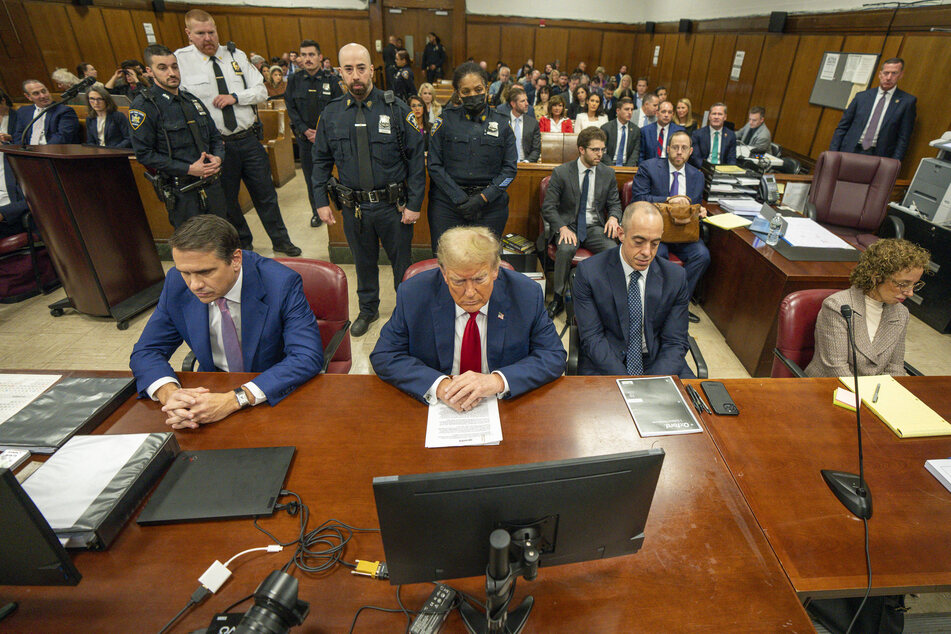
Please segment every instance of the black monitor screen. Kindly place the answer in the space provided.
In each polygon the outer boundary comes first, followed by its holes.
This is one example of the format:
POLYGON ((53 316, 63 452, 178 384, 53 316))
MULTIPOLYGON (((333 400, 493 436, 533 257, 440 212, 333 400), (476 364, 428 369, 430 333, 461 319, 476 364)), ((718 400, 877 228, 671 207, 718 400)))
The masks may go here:
POLYGON ((47 522, 10 470, 0 468, 0 585, 76 585, 82 577, 47 522))
POLYGON ((487 571, 489 533, 499 528, 511 531, 528 526, 537 528, 542 567, 613 557, 637 552, 644 540, 643 533, 664 457, 662 448, 645 451, 463 471, 373 478, 373 487, 391 584, 415 583, 482 575, 487 571))

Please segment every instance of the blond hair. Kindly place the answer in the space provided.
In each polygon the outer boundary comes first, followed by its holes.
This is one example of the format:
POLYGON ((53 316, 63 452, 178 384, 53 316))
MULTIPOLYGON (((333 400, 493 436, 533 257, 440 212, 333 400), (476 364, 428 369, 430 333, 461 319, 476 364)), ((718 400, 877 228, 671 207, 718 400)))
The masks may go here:
POLYGON ((443 233, 438 242, 437 249, 437 258, 442 269, 456 269, 469 266, 486 265, 493 270, 498 269, 500 262, 500 244, 498 239, 491 230, 483 226, 458 226, 450 229, 443 233))
POLYGON ((421 97, 424 89, 427 89, 432 93, 433 99, 429 107, 430 111, 434 114, 432 115, 436 117, 440 116, 442 111, 442 105, 437 102, 434 85, 425 81, 420 86, 417 94, 421 97))

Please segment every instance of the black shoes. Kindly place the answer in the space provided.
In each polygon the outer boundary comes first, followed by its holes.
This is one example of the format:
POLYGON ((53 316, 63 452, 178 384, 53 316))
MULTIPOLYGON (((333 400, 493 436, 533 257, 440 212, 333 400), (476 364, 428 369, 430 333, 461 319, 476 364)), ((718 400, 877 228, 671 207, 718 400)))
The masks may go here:
POLYGON ((565 306, 563 297, 556 294, 553 300, 548 304, 547 309, 548 316, 553 319, 564 310, 565 306))
POLYGON ((289 242, 278 243, 273 245, 273 251, 283 253, 291 257, 296 257, 301 255, 302 251, 300 248, 289 242))
POLYGON ((700 323, 700 317, 693 313, 688 311, 688 321, 691 323, 700 323))
POLYGON ((379 313, 369 315, 361 313, 352 324, 350 330, 351 337, 360 337, 366 333, 370 324, 376 321, 379 317, 379 313))
POLYGON ((313 215, 310 221, 310 226, 313 227, 320 227, 323 223, 323 222, 317 214, 313 215))

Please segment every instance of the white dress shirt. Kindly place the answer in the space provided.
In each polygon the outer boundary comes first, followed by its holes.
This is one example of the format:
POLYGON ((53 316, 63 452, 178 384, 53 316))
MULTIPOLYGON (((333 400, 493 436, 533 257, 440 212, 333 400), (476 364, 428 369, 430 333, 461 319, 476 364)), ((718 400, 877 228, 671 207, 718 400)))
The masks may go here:
POLYGON ((578 171, 578 178, 579 196, 581 191, 584 178, 585 170, 590 170, 586 206, 586 225, 589 227, 601 223, 597 211, 594 207, 595 178, 596 172, 595 167, 590 167, 586 165, 580 157, 577 161, 578 171))
POLYGON ((579 113, 576 118, 575 130, 579 132, 587 127, 593 126, 600 127, 608 122, 608 116, 603 114, 598 116, 595 120, 591 120, 587 114, 588 113, 579 113))
POLYGON ((103 114, 102 116, 97 115, 97 134, 100 147, 101 146, 105 146, 104 130, 107 117, 103 114))
POLYGON ((681 195, 686 196, 686 181, 685 174, 687 165, 686 163, 678 170, 668 161, 669 178, 668 187, 668 193, 673 184, 673 179, 678 177, 678 185, 677 196, 681 195))
MULTIPOLYGON (((230 370, 224 347, 221 311, 214 302, 207 305, 208 314, 210 346, 215 367, 226 372, 230 370)), ((243 279, 243 267, 238 274, 237 280, 229 291, 224 295, 237 332, 239 343, 241 339, 241 294, 243 279)), ((147 388, 146 392, 153 400, 157 400, 155 393, 158 388, 168 383, 180 384, 177 378, 169 376, 158 379, 147 388)), ((265 402, 267 398, 263 391, 252 382, 248 382, 243 385, 255 396, 255 405, 265 402)))
POLYGON ((210 58, 196 49, 194 44, 174 51, 181 71, 181 87, 199 98, 207 108, 220 132, 224 135, 230 135, 247 129, 257 120, 252 106, 267 100, 267 90, 263 82, 262 74, 251 66, 245 53, 240 50, 236 50, 233 57, 226 47, 219 46, 216 56, 229 90, 237 99, 234 109, 237 125, 236 130, 230 131, 224 126, 222 110, 213 106, 213 100, 220 94, 210 58), (236 62, 247 83, 247 88, 234 67, 232 59, 236 62))
POLYGON ((638 117, 637 122, 638 127, 642 128, 656 121, 656 117, 648 117, 640 107, 637 110, 638 117))
MULTIPOLYGON (((645 308, 646 279, 649 271, 649 265, 648 268, 640 272, 640 276, 638 280, 638 285, 641 298, 642 320, 641 318, 642 328, 642 353, 646 354, 648 350, 646 344, 646 329, 644 326, 644 316, 643 312, 645 308)), ((625 286, 625 294, 626 294, 631 275, 635 269, 628 264, 619 250, 618 252, 624 274, 625 286)))
POLYGON ((668 156, 666 152, 666 147, 669 142, 669 130, 670 124, 662 127, 659 124, 657 128, 657 133, 655 136, 655 141, 659 136, 663 130, 663 141, 661 149, 661 158, 668 156))
POLYGON ((45 134, 45 118, 48 110, 43 110, 43 114, 36 120, 31 131, 31 136, 30 145, 39 145, 46 144, 47 142, 45 134))
POLYGON ((864 127, 862 134, 859 138, 861 144, 861 140, 865 135, 871 122, 872 115, 878 103, 878 100, 883 98, 886 100, 873 137, 872 144, 873 147, 877 145, 877 141, 881 127, 891 100, 894 94, 896 87, 892 87, 883 97, 881 87, 879 87, 876 94, 876 100, 873 102, 868 121, 864 127))
POLYGON ((525 162, 524 148, 522 140, 523 131, 523 127, 525 123, 524 119, 524 115, 516 115, 513 109, 510 115, 510 125, 515 133, 516 139, 518 162, 525 162))
POLYGON ((5 174, 5 160, 0 156, 0 206, 4 206, 10 204, 11 200, 9 196, 9 192, 7 192, 5 174))
POLYGON ((625 144, 621 145, 622 130, 626 130, 627 123, 621 123, 619 119, 615 119, 617 131, 617 144, 616 153, 612 160, 617 161, 617 152, 621 152, 621 159, 622 165, 627 159, 627 145, 630 139, 631 134, 629 130, 624 132, 625 138, 625 144))

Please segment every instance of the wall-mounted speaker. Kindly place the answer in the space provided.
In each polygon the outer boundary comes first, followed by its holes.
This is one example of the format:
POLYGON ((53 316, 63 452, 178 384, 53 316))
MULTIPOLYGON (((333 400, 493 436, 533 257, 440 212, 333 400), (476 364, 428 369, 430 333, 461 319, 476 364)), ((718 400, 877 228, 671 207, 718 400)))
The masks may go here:
POLYGON ((93 4, 93 0, 72 0, 73 4, 79 6, 88 6, 93 4))
POLYGON ((679 32, 684 33, 690 33, 692 26, 692 21, 688 19, 681 19, 679 22, 679 32))
POLYGON ((152 0, 152 6, 154 12, 159 13, 164 12, 166 8, 165 0, 152 0))
POLYGON ((650 34, 654 34, 656 26, 656 22, 647 21, 649 22, 645 22, 645 32, 650 34))
POLYGON ((772 33, 784 33, 787 16, 787 12, 773 11, 770 16, 768 31, 772 33))

